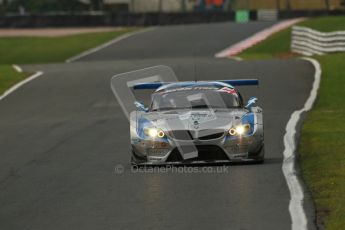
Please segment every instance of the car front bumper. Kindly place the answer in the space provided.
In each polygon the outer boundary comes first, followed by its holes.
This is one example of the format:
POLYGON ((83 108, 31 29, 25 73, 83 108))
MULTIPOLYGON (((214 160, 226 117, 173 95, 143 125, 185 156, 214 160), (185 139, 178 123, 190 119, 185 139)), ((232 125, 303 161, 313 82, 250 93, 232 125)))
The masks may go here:
POLYGON ((261 161, 264 155, 263 136, 258 134, 248 136, 232 138, 224 134, 222 137, 210 140, 177 141, 169 138, 162 140, 150 140, 138 139, 132 142, 132 152, 133 154, 132 163, 139 165, 166 165, 205 164, 220 164, 238 162, 246 163, 261 161))

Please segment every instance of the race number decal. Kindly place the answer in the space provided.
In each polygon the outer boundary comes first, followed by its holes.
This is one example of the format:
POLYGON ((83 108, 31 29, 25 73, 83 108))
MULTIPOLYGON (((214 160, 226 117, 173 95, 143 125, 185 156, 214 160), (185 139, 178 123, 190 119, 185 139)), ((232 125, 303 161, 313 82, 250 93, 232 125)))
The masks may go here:
POLYGON ((235 89, 233 89, 226 87, 224 87, 218 90, 221 92, 224 92, 237 96, 237 93, 235 89))

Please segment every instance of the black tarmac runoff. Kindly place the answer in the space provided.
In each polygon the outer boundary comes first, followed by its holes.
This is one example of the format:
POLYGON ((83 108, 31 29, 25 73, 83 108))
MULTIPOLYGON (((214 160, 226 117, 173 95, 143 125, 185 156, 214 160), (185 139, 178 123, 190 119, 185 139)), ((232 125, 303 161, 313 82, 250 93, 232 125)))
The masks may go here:
MULTIPOLYGON (((282 171, 282 164, 284 147, 283 138, 287 122, 294 111, 302 108, 310 93, 314 72, 313 66, 304 60, 243 61, 213 58, 216 53, 273 24, 269 22, 251 22, 245 24, 225 23, 160 27, 128 38, 70 64, 32 65, 23 67, 28 72, 43 71, 43 75, 27 84, 0 102, 0 230, 28 229, 33 230, 88 229, 92 230, 109 229, 208 229, 262 230, 291 229, 291 220, 288 208, 290 196, 282 171), (210 80, 256 78, 260 80, 260 87, 240 87, 246 101, 251 95, 259 98, 258 105, 264 109, 266 160, 264 164, 254 165, 227 165, 223 173, 156 172, 144 173, 132 171, 130 163, 129 123, 110 89, 110 80, 113 75, 157 65, 166 65, 172 68, 180 81, 191 80, 210 80)), ((150 92, 141 94, 144 100, 150 98, 150 92)))

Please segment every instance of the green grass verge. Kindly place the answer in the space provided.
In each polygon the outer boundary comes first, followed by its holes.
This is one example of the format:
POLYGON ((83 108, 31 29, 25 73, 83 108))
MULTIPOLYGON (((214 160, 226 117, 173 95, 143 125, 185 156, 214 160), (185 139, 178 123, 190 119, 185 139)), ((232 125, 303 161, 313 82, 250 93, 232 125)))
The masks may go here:
POLYGON ((303 22, 302 22, 298 25, 304 26, 323 32, 341 31, 345 30, 345 16, 331 16, 329 17, 324 17, 316 18, 311 20, 307 20, 303 22))
POLYGON ((15 70, 11 65, 1 65, 0 68, 0 95, 1 95, 8 89, 12 86, 21 81, 25 79, 29 74, 25 73, 20 73, 15 70))
POLYGON ((58 37, 20 37, 0 38, 0 60, 0 64, 25 64, 42 63, 61 62, 84 51, 104 43, 116 37, 134 30, 136 29, 126 29, 124 30, 111 32, 83 34, 70 36, 58 37))
MULTIPOLYGON (((297 55, 290 53, 290 46, 291 30, 290 28, 275 34, 263 42, 255 46, 250 48, 243 53, 239 55, 241 58, 250 60, 257 59, 285 58, 291 58, 297 55)), ((336 17, 325 17, 312 19, 304 21, 298 24, 298 25, 307 27, 315 29, 319 31, 327 32, 341 30, 345 30, 345 16, 338 16, 336 17)))
POLYGON ((284 30, 273 35, 263 42, 260 43, 248 49, 244 52, 239 55, 241 58, 249 60, 258 59, 267 59, 285 57, 289 57, 291 56, 290 51, 290 42, 291 28, 284 30))
MULTIPOLYGON (((302 169, 303 177, 312 193, 317 212, 318 222, 330 230, 344 229, 345 223, 345 124, 344 120, 345 116, 345 73, 342 69, 345 64, 345 53, 340 53, 314 57, 320 62, 323 71, 319 95, 313 110, 309 112, 302 128, 298 151, 299 155, 299 163, 302 169)), ((291 30, 287 29, 274 35, 262 43, 249 49, 239 56, 243 58, 252 59, 283 58, 295 56, 289 52, 291 30)), ((299 24, 323 31, 345 30, 345 16, 340 17, 331 17, 311 19, 299 24)))
POLYGON ((345 128, 345 124, 344 120, 345 116, 345 92, 344 88, 345 82, 345 71, 339 71, 339 66, 345 66, 345 53, 339 54, 328 55, 317 58, 321 65, 323 70, 321 85, 318 100, 313 109, 309 114, 303 126, 299 147, 300 163, 305 181, 312 192, 317 210, 318 217, 318 221, 328 229, 343 229, 345 225, 345 128))
POLYGON ((18 73, 12 68, 12 64, 26 64, 43 63, 62 62, 69 58, 74 56, 86 50, 93 48, 124 34, 130 32, 137 30, 135 29, 125 29, 125 30, 109 32, 83 34, 59 37, 18 37, 0 38, 0 96, 9 88, 30 75, 27 73, 18 73))

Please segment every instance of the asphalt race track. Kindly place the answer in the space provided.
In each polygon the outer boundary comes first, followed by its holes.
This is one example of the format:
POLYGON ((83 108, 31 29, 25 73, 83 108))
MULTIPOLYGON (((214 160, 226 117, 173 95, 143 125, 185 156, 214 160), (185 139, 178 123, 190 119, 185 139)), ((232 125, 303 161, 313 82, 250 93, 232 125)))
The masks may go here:
MULTIPOLYGON (((176 26, 160 28, 131 37, 73 63, 24 66, 26 71, 42 70, 44 75, 26 85, 0 102, 0 230, 30 229, 34 230, 61 229, 234 229, 240 230, 265 229, 291 229, 291 221, 288 209, 290 195, 282 172, 283 140, 286 124, 294 110, 302 108, 309 95, 313 80, 314 69, 308 62, 301 60, 285 60, 242 62, 226 59, 215 59, 213 54, 273 23, 253 22, 246 24, 225 23, 206 25, 176 26), (130 172, 129 132, 128 122, 110 89, 110 79, 113 75, 129 71, 162 64, 172 67, 180 80, 194 80, 194 64, 198 79, 205 80, 257 77, 261 82, 260 87, 245 87, 242 91, 246 99, 251 96, 258 96, 260 106, 264 108, 266 161, 263 165, 229 165, 227 173, 134 173, 130 172), (124 172, 116 175, 114 168, 119 164, 125 165, 124 172)), ((146 91, 143 96, 150 96, 146 91)))

